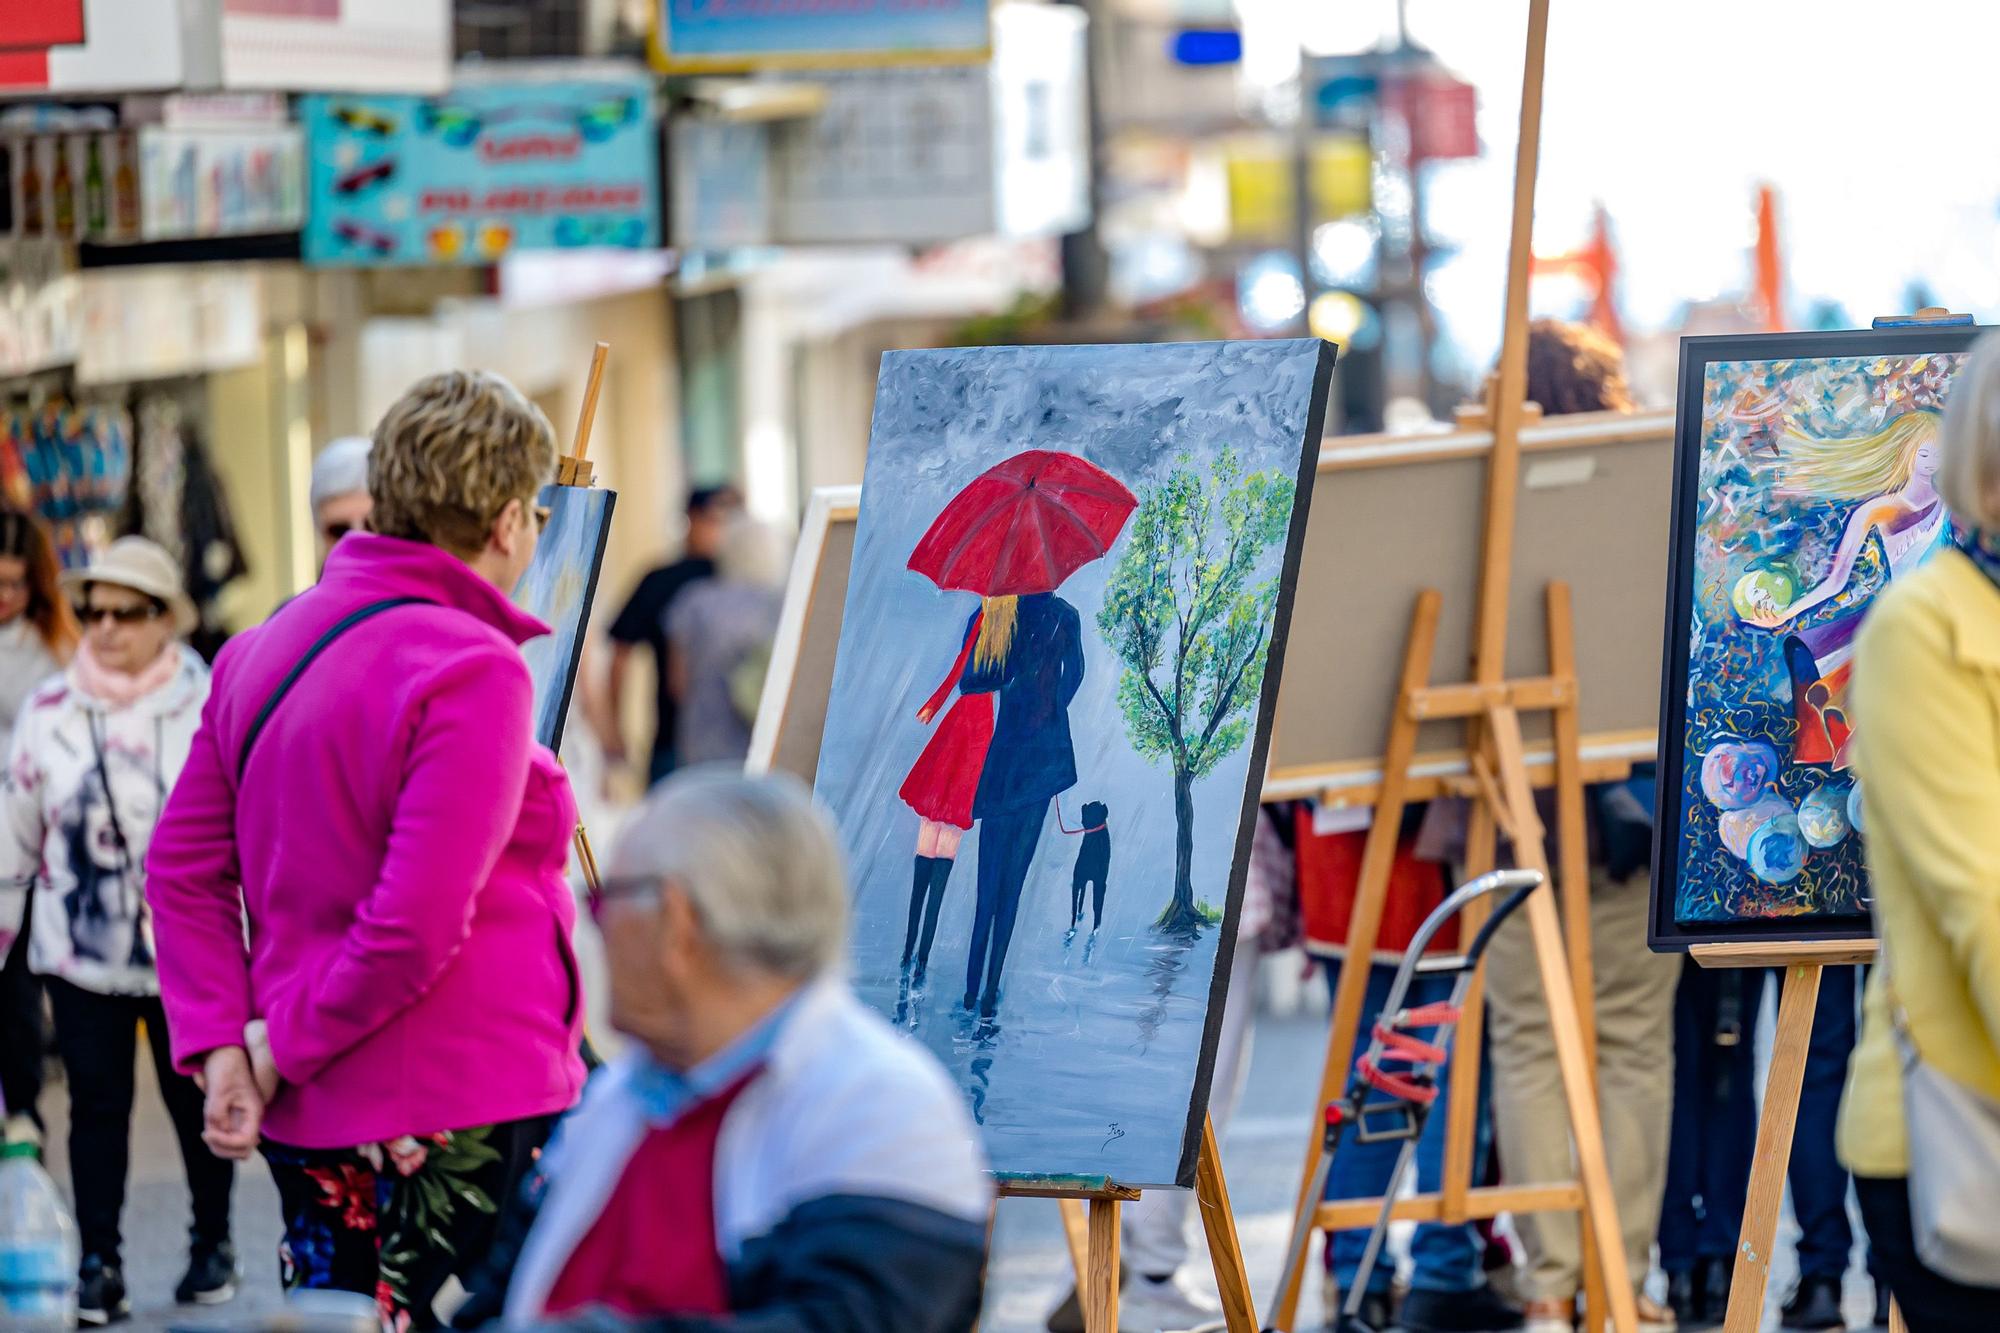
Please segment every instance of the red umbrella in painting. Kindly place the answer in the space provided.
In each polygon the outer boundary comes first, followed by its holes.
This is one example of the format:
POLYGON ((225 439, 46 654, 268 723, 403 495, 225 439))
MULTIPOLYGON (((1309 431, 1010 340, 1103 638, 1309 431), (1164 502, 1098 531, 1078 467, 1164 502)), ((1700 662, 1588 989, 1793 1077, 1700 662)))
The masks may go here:
POLYGON ((914 549, 907 567, 932 579, 940 588, 997 596, 1052 592, 1080 567, 1106 555, 1138 501, 1130 491, 1108 472, 1074 454, 1032 449, 1005 459, 972 481, 949 502, 914 549))

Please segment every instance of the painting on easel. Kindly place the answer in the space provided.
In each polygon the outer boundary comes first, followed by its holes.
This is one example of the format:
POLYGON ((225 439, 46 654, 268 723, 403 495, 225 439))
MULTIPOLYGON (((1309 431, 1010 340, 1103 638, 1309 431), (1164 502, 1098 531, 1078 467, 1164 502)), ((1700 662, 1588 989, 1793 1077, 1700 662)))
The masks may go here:
POLYGON ((531 563, 513 592, 513 602, 554 628, 553 634, 527 642, 522 649, 534 683, 535 734, 537 741, 558 753, 579 667, 589 615, 604 554, 616 493, 599 487, 552 485, 543 488, 538 502, 550 511, 531 563))
POLYGON ((816 790, 843 830, 856 884, 851 954, 857 990, 936 1054, 963 1085, 1001 1173, 1107 1177, 1130 1186, 1187 1184, 1192 1177, 1296 565, 1333 356, 1328 345, 1302 340, 1153 346, 996 348, 891 353, 884 357, 816 790))
POLYGON ((1726 941, 1855 938, 1870 930, 1859 796, 1849 760, 1847 681, 1854 638, 1875 595, 1951 541, 1951 520, 1934 486, 1938 427, 1953 375, 1977 329, 1958 327, 1684 339, 1664 691, 1652 940, 1657 948, 1726 941))

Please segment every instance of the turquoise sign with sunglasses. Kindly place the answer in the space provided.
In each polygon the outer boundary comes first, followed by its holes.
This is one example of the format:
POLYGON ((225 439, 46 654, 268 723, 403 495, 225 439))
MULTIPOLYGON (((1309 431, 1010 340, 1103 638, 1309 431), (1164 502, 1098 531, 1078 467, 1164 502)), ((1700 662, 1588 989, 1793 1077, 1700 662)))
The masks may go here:
POLYGON ((516 250, 591 247, 652 248, 659 244, 658 142, 651 83, 638 74, 582 80, 495 80, 463 83, 446 96, 309 95, 299 102, 311 154, 304 259, 318 265, 489 264, 516 250))

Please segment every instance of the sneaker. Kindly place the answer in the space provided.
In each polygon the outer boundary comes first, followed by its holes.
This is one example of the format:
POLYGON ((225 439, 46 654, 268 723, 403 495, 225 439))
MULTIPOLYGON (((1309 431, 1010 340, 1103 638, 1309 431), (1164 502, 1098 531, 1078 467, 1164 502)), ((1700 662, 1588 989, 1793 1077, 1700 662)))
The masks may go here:
POLYGON ((1841 1307, 1841 1281, 1837 1276, 1802 1276, 1790 1301, 1784 1306, 1781 1327, 1790 1330, 1826 1330, 1843 1329, 1847 1326, 1841 1307))
POLYGON ((130 1303, 121 1271, 116 1264, 108 1264, 95 1255, 84 1259, 79 1272, 78 1303, 78 1321, 83 1324, 102 1327, 124 1321, 130 1317, 130 1303))
POLYGON ((1503 1300, 1490 1286, 1483 1285, 1472 1290, 1461 1292, 1443 1292, 1412 1289, 1405 1298, 1399 1316, 1401 1326, 1411 1333, 1499 1333, 1523 1328, 1523 1311, 1503 1300))
POLYGON ((236 1254, 231 1243, 224 1242, 218 1246, 197 1246, 191 1256, 189 1268, 175 1290, 175 1302, 180 1305, 215 1305, 227 1302, 236 1295, 240 1273, 236 1254))
POLYGON ((1119 1326, 1122 1333, 1180 1333, 1212 1322, 1221 1316, 1220 1302, 1197 1286, 1183 1269, 1161 1280, 1134 1273, 1124 1283, 1119 1302, 1119 1326))
POLYGON ((1566 1300, 1550 1299, 1531 1301, 1523 1308, 1523 1323, 1519 1326, 1527 1333, 1573 1333, 1576 1321, 1574 1298, 1566 1300))

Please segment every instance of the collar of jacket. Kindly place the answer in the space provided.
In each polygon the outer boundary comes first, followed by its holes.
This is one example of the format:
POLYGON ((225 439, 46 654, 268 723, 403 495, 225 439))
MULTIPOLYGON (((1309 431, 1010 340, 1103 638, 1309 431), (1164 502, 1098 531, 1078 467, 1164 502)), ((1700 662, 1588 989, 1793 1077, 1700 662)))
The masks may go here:
POLYGON ((1945 614, 1951 625, 1954 651, 1961 663, 1989 668, 2000 668, 2000 588, 1962 548, 1941 553, 1937 558, 1951 564, 1953 583, 1950 596, 1943 600, 1945 614))
POLYGON ((552 633, 551 627, 513 604, 500 590, 476 573, 466 562, 433 544, 369 533, 352 533, 341 540, 330 554, 319 584, 355 600, 372 601, 398 597, 419 597, 469 613, 518 644, 552 633))
POLYGON ((179 655, 178 667, 167 683, 138 698, 123 708, 115 706, 89 692, 79 681, 77 672, 72 668, 64 670, 62 679, 70 700, 79 708, 88 712, 103 715, 126 711, 146 717, 171 715, 186 706, 196 694, 207 671, 206 665, 195 651, 184 643, 173 643, 166 650, 179 655))

